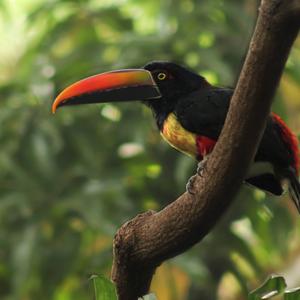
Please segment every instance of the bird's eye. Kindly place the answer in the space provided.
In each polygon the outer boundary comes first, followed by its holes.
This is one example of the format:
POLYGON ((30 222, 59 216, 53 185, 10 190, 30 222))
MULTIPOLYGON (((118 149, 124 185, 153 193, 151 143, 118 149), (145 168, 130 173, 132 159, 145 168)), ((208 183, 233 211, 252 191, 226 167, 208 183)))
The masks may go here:
POLYGON ((158 72, 157 78, 161 81, 165 80, 167 77, 167 75, 165 73, 161 72, 159 74, 158 72))

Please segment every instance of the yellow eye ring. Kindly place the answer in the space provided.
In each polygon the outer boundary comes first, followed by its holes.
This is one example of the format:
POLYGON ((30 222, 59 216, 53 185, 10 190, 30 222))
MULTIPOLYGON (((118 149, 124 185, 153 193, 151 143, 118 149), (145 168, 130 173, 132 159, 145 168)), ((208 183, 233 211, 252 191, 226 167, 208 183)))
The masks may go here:
POLYGON ((158 74, 157 77, 160 81, 161 79, 161 81, 166 79, 167 75, 166 74, 161 72, 161 73, 158 74))

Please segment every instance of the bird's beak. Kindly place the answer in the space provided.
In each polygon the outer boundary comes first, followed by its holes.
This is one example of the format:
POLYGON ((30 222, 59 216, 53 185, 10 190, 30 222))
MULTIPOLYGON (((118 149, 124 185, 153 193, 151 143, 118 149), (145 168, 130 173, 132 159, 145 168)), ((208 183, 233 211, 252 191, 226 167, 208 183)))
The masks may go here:
POLYGON ((52 111, 54 114, 58 107, 66 105, 72 105, 94 103, 125 101, 134 101, 141 100, 156 99, 161 97, 159 90, 152 77, 149 71, 142 69, 129 69, 125 70, 121 70, 104 73, 89 77, 79 81, 71 85, 62 91, 56 98, 52 106, 52 111))

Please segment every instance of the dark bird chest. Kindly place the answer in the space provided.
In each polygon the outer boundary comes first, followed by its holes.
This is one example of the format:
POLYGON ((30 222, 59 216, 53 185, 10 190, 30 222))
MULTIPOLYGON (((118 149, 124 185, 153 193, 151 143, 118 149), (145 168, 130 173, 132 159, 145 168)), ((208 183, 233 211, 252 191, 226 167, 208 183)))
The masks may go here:
POLYGON ((161 134, 165 141, 167 141, 171 146, 180 151, 198 160, 201 160, 212 151, 215 144, 215 140, 211 139, 208 137, 196 134, 185 129, 178 120, 174 113, 170 113, 167 117, 164 122, 161 130, 161 134))

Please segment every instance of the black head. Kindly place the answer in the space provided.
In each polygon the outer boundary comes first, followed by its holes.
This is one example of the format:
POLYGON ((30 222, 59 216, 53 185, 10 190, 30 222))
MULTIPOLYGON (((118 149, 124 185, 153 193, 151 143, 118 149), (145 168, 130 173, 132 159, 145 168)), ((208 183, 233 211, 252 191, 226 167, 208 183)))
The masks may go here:
POLYGON ((151 72, 152 76, 156 83, 163 97, 170 99, 176 97, 186 94, 210 85, 209 84, 205 79, 205 78, 193 72, 182 66, 172 62, 160 61, 154 61, 146 64, 143 68, 151 72))
POLYGON ((160 61, 154 61, 145 65, 143 68, 151 72, 152 77, 157 85, 162 96, 161 100, 147 100, 143 102, 149 106, 153 109, 155 113, 159 112, 165 112, 167 113, 173 110, 178 100, 180 100, 180 97, 202 88, 209 87, 209 83, 205 79, 205 78, 193 72, 182 66, 172 62, 160 61))

